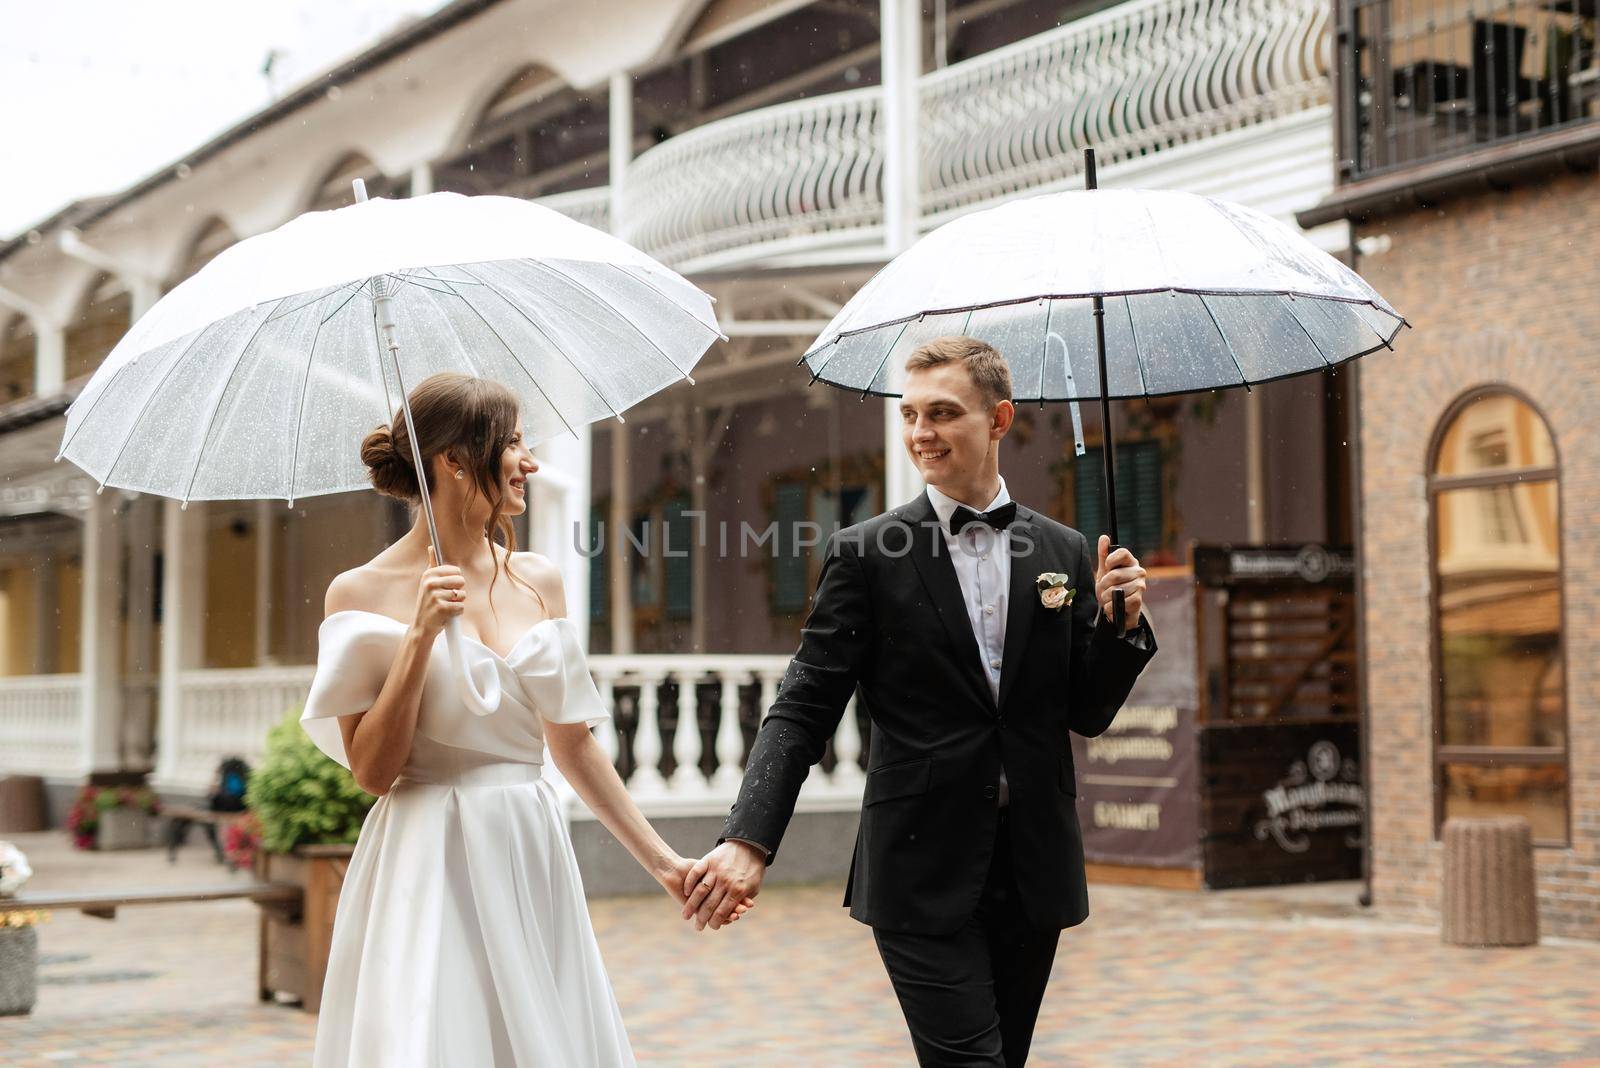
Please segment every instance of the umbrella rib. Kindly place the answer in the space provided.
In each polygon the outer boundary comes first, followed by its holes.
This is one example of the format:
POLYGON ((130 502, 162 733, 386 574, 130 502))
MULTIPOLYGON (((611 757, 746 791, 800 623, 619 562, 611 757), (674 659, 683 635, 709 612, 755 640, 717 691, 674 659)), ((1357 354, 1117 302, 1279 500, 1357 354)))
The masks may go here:
POLYGON ((642 338, 646 340, 669 365, 680 378, 690 378, 688 374, 676 364, 660 345, 627 316, 621 309, 574 277, 554 266, 543 261, 529 259, 528 262, 537 268, 545 270, 565 279, 570 283, 610 310, 626 323, 642 338))
MULTIPOLYGON (((483 324, 502 346, 515 364, 522 369, 546 403, 562 422, 568 432, 576 438, 577 434, 570 422, 551 399, 532 372, 515 352, 506 340, 464 295, 449 289, 450 294, 460 300, 483 324)), ((448 288, 452 284, 449 280, 437 279, 448 288)), ((430 271, 430 277, 439 278, 430 271)))
POLYGON ((613 263, 608 265, 627 276, 641 282, 658 294, 671 306, 690 318, 693 322, 711 331, 714 337, 724 340, 728 340, 727 336, 719 330, 709 326, 657 286, 644 273, 636 274, 629 271, 621 265, 613 263))
MULTIPOLYGON (((1141 395, 1148 397, 1149 393, 1143 358, 1138 339, 1138 331, 1135 325, 1132 313, 1131 300, 1123 296, 1125 310, 1133 340, 1137 368, 1139 372, 1141 395)), ((1109 383, 1101 383, 1102 389, 1109 391, 1109 383)))
POLYGON ((322 328, 326 324, 326 319, 319 319, 309 347, 296 414, 293 447, 287 500, 291 508, 294 500, 298 468, 298 450, 302 431, 306 396, 322 328))
POLYGON ((317 304, 346 288, 359 285, 359 283, 348 283, 344 285, 330 288, 329 292, 324 292, 311 300, 285 311, 275 311, 269 319, 269 322, 288 317, 317 304))
POLYGON ((185 349, 173 360, 157 385, 147 396, 138 413, 129 425, 124 441, 101 483, 102 487, 108 483, 134 435, 154 399, 174 372, 205 334, 221 320, 217 320, 201 329, 185 349))
POLYGON ((114 372, 111 380, 96 396, 81 420, 64 441, 55 458, 57 460, 64 456, 72 441, 81 430, 100 402, 112 389, 125 371, 137 361, 136 357, 126 361, 114 372))
POLYGON ((606 406, 611 409, 613 416, 621 420, 623 416, 618 409, 590 379, 566 351, 530 316, 524 310, 492 284, 479 279, 464 267, 459 268, 497 296, 532 326, 573 369, 579 377, 606 406))
POLYGON ((336 316, 353 300, 360 294, 361 290, 365 283, 361 283, 356 286, 348 297, 336 308, 322 319, 322 323, 326 323, 336 316))
MULTIPOLYGON (((1054 305, 1052 301, 1045 301, 1046 315, 1037 388, 1038 399, 1041 407, 1044 403, 1044 397, 1046 374, 1046 367, 1050 349, 1051 327, 1054 305)), ((1063 337, 1062 344, 1064 354, 1066 350, 1066 343, 1063 337)))
MULTIPOLYGON (((242 362, 270 320, 273 313, 269 312, 257 326, 248 341, 240 350, 233 363, 208 417, 206 429, 200 444, 200 450, 182 499, 183 504, 187 504, 199 471, 207 456, 206 446, 211 436, 221 405, 242 362)), ((283 297, 279 301, 272 311, 276 312, 289 297, 283 297)))
POLYGON ((911 320, 907 320, 901 327, 900 331, 888 347, 879 363, 863 387, 861 399, 863 401, 874 392, 870 389, 884 367, 906 331, 909 327, 911 320))
POLYGON ((1306 327, 1303 321, 1293 306, 1293 301, 1280 296, 1278 300, 1286 306, 1295 322, 1306 336, 1324 363, 1326 368, 1331 368, 1336 365, 1328 359, 1327 355, 1315 338, 1306 327))
POLYGON ((1204 294, 1196 294, 1199 298, 1221 339, 1228 354, 1240 376, 1241 382, 1248 393, 1250 391, 1251 383, 1238 360, 1234 349, 1211 308, 1204 294))

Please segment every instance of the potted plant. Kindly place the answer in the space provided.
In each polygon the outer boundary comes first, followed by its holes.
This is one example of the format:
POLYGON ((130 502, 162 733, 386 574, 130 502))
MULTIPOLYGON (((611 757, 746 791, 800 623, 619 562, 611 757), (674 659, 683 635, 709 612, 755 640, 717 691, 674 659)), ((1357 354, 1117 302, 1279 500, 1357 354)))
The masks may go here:
MULTIPOLYGON (((37 910, 0 911, 0 1017, 29 1014, 35 1005, 37 984, 37 924, 47 919, 47 914, 37 910)), ((25 856, 12 843, 0 841, 0 897, 12 897, 32 873, 25 856)))
POLYGON ((78 849, 116 850, 146 847, 150 845, 150 821, 160 810, 160 802, 154 793, 146 787, 99 787, 90 785, 83 787, 68 814, 67 829, 78 849))
POLYGON ((350 772, 321 752, 302 729, 297 710, 269 731, 263 759, 252 774, 246 796, 247 806, 259 824, 259 847, 255 851, 255 870, 261 880, 296 884, 303 889, 303 907, 298 917, 263 909, 261 925, 261 992, 264 999, 280 993, 296 996, 308 1011, 318 1010, 339 891, 362 821, 376 799, 358 788, 350 772))

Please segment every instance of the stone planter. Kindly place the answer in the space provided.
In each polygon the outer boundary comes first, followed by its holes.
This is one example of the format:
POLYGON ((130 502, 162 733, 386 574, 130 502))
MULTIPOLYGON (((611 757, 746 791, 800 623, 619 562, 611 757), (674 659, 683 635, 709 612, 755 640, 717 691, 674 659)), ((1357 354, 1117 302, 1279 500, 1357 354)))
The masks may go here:
POLYGON ((142 808, 116 807, 100 813, 96 837, 97 848, 101 850, 121 850, 147 848, 151 845, 151 817, 142 808))
POLYGON ((307 1012, 319 1012, 323 981, 330 949, 333 925, 339 895, 354 847, 349 845, 302 846, 290 855, 258 853, 255 872, 262 881, 285 882, 300 886, 304 892, 303 905, 298 916, 262 908, 260 924, 260 997, 266 1001, 283 994, 296 998, 307 1012))
POLYGON ((36 1000, 37 952, 37 929, 32 926, 0 927, 0 1017, 30 1014, 36 1000))

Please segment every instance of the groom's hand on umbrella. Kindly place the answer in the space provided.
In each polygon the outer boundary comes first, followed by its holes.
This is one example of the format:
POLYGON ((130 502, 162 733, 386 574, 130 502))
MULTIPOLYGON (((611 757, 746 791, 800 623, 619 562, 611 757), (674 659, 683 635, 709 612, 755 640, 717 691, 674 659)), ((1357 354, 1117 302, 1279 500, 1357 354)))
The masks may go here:
POLYGON ((1126 629, 1131 630, 1139 625, 1143 594, 1146 587, 1145 572, 1129 549, 1120 546, 1115 552, 1110 552, 1110 538, 1102 533, 1098 541, 1098 564, 1096 574, 1096 597, 1103 617, 1110 619, 1113 613, 1112 607, 1114 591, 1121 589, 1125 596, 1126 629))
POLYGON ((682 915, 685 920, 693 920, 698 931, 710 926, 715 931, 753 906, 766 870, 766 856, 760 849, 746 842, 731 840, 721 844, 693 867, 684 881, 685 902, 682 915))

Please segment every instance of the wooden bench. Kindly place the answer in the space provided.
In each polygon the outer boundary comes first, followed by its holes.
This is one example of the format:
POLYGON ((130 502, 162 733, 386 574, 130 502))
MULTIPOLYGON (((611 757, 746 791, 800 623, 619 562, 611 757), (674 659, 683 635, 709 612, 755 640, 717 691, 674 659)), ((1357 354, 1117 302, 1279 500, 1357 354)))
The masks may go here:
POLYGON ((225 857, 218 834, 219 828, 245 815, 244 811, 226 812, 169 803, 162 808, 162 815, 168 820, 167 831, 168 862, 175 862, 178 848, 185 842, 190 827, 197 823, 204 827, 218 863, 224 863, 225 857))
POLYGON ((239 899, 248 900, 291 917, 299 912, 304 897, 301 887, 288 883, 250 882, 200 887, 153 888, 84 893, 67 891, 27 893, 0 899, 0 913, 25 910, 77 910, 87 915, 105 919, 115 919, 117 908, 144 905, 177 904, 239 899))

